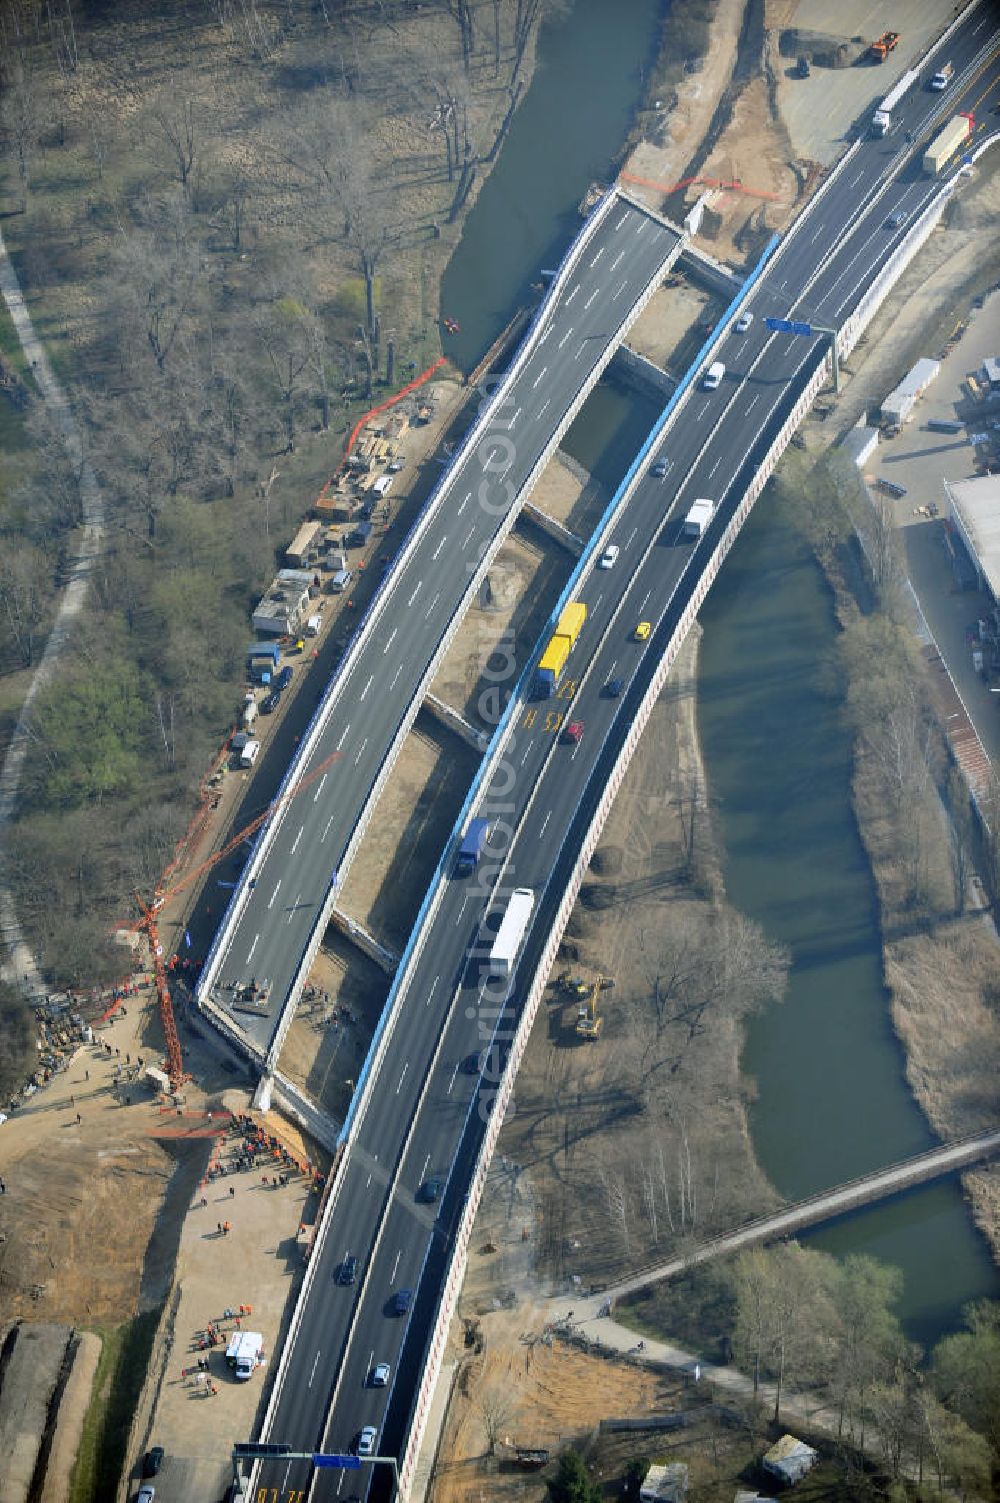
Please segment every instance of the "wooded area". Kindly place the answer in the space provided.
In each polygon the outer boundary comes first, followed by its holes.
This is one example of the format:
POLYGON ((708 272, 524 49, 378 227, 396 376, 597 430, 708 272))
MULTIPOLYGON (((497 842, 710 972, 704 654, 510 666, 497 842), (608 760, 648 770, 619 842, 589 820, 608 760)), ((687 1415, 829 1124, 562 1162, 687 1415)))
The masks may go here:
POLYGON ((987 1496, 992 1469, 1000 1462, 1000 1306, 984 1300, 965 1309, 965 1330, 943 1338, 929 1355, 904 1337, 895 1310, 903 1282, 898 1270, 865 1256, 850 1255, 841 1260, 793 1242, 768 1249, 756 1248, 728 1261, 707 1265, 628 1300, 629 1322, 641 1330, 668 1328, 680 1340, 709 1353, 716 1342, 723 1360, 734 1360, 753 1380, 754 1398, 747 1407, 746 1420, 761 1443, 769 1424, 782 1424, 782 1397, 792 1388, 828 1411, 823 1428, 834 1427, 853 1498, 904 1497, 903 1482, 916 1485, 916 1497, 938 1497, 949 1488, 960 1495, 987 1496), (877 1454, 884 1474, 880 1479, 860 1464, 864 1448, 877 1454), (776 1401, 765 1406, 757 1397, 757 1385, 765 1379, 775 1385, 776 1401))
MULTIPOLYGON (((379 385, 405 380, 439 353, 436 288, 464 205, 500 144, 525 81, 544 0, 290 0, 80 7, 71 0, 13 0, 0 11, 4 235, 37 329, 70 400, 97 483, 106 532, 88 607, 54 677, 31 708, 31 748, 8 866, 24 928, 55 985, 112 981, 122 965, 105 939, 109 925, 129 913, 133 888, 149 893, 189 816, 193 790, 237 713, 250 611, 283 547, 339 460, 344 437, 379 385)), ((20 461, 0 485, 0 668, 9 690, 0 707, 0 732, 7 739, 67 578, 82 515, 80 474, 4 319, 0 321, 0 354, 17 377, 24 408, 3 413, 20 461)))

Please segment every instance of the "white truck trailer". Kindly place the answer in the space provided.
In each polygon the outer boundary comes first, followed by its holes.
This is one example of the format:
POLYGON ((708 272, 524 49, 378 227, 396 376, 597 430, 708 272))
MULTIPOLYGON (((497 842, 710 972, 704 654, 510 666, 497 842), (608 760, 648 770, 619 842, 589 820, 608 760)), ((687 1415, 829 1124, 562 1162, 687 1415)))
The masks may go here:
POLYGON ((930 144, 923 157, 923 170, 927 175, 936 176, 943 170, 959 148, 971 135, 974 122, 971 114, 957 114, 951 118, 930 144))
POLYGON ((872 133, 877 137, 883 137, 889 133, 892 125, 892 111, 917 80, 919 76, 918 70, 912 69, 903 74, 875 111, 872 122, 872 133))
POLYGON ((489 972, 492 977, 507 978, 512 974, 517 957, 532 915, 535 898, 533 890, 526 888, 517 888, 512 894, 490 953, 489 972))

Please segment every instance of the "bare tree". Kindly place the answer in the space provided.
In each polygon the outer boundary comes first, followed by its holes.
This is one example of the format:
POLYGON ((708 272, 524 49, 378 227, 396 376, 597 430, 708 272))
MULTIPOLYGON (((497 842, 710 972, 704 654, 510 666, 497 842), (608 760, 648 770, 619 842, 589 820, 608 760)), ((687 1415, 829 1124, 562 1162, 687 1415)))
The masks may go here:
POLYGON ((609 1216, 620 1237, 623 1251, 627 1259, 631 1254, 630 1209, 627 1185, 623 1172, 604 1166, 599 1173, 606 1201, 609 1216))
POLYGON ((202 144, 200 125, 192 99, 180 96, 179 89, 150 112, 150 118, 156 132, 167 147, 178 182, 187 197, 191 195, 192 177, 202 144))
POLYGON ((43 551, 21 537, 16 548, 0 547, 0 620, 5 634, 16 652, 21 666, 29 669, 34 663, 38 632, 47 615, 53 592, 50 564, 43 551))
POLYGON ((14 162, 20 191, 20 212, 26 212, 30 193, 32 159, 38 142, 43 116, 40 94, 40 81, 36 78, 26 49, 21 49, 8 61, 6 83, 0 101, 0 120, 4 128, 14 162))
POLYGON ((483 1390, 478 1400, 478 1407, 484 1430, 489 1455, 494 1455, 498 1444, 502 1439, 516 1408, 516 1397, 511 1387, 494 1384, 483 1390))

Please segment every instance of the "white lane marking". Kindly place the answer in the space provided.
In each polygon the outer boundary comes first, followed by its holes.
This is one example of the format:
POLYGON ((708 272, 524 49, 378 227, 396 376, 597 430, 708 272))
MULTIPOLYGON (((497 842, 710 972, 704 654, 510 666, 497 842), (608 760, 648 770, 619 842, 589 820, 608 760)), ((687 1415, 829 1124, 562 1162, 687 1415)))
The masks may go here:
POLYGON ((721 462, 721 456, 719 456, 709 472, 709 480, 713 477, 721 462))
POLYGON ((537 342, 539 345, 547 339, 552 331, 552 325, 548 323, 539 337, 537 342))
POLYGON ((512 416, 508 425, 508 431, 512 430, 517 420, 521 413, 522 409, 519 405, 515 410, 514 414, 512 416))
POLYGON ((390 1277, 390 1283, 394 1283, 395 1279, 401 1257, 401 1250, 398 1251, 395 1259, 390 1277))
POLYGON ((430 1153, 426 1157, 419 1177, 421 1182, 423 1182, 430 1160, 430 1153))
POLYGON ((547 398, 535 416, 539 419, 550 404, 550 398, 547 398))
POLYGON ((429 1006, 431 1000, 438 985, 441 977, 438 974, 435 978, 430 988, 425 1002, 425 1006, 429 1006))
MULTIPOLYGON (((454 1086, 458 1071, 458 1065, 456 1064, 453 1069, 448 1085, 446 1094, 450 1095, 454 1086)), ((426 1171, 427 1166, 425 1161, 424 1170, 426 1171)))
POLYGON ((639 609, 640 613, 644 609, 650 597, 651 591, 647 591, 646 595, 644 596, 642 601, 640 602, 639 609))
POLYGON ((432 560, 436 561, 440 554, 447 540, 446 534, 441 540, 436 549, 432 555, 432 560))
POLYGON ((972 34, 974 36, 976 35, 988 24, 989 18, 987 17, 973 29, 972 34))
POLYGON ((607 678, 610 679, 614 677, 614 671, 616 667, 616 661, 618 660, 613 660, 608 669, 607 674, 607 678))
MULTIPOLYGON (((340 739, 337 743, 337 749, 339 752, 347 738, 347 734, 351 727, 351 723, 349 720, 340 734, 340 739)), ((315 803, 316 799, 313 799, 313 803, 315 803)))
POLYGON ((290 854, 294 855, 297 849, 304 832, 304 825, 299 827, 299 829, 292 847, 290 854))
POLYGON ((582 357, 585 352, 587 347, 585 342, 580 344, 574 359, 578 361, 582 357))
MULTIPOLYGON (((320 797, 325 783, 327 779, 328 774, 324 773, 317 788, 313 802, 316 803, 320 797)), ((346 736, 347 732, 345 729, 344 735, 346 736)))
POLYGON ((577 284, 570 293, 566 299, 566 307, 570 304, 575 296, 580 292, 580 284, 577 284))
POLYGON ((748 416, 750 411, 751 411, 758 401, 761 393, 757 392, 752 398, 748 404, 746 410, 748 416))
POLYGON ((637 534, 637 528, 634 528, 623 546, 627 549, 635 539, 637 534))
POLYGON ((599 294, 600 289, 595 289, 587 300, 584 305, 585 310, 589 309, 599 294))
POLYGON ((628 282, 624 281, 617 287, 610 300, 615 301, 626 288, 628 282))
POLYGON ((429 619, 440 599, 440 591, 434 597, 424 617, 425 620, 429 619))
POLYGON ((255 937, 248 953, 245 964, 249 965, 250 961, 258 943, 260 935, 258 933, 255 937))
POLYGON ((628 210, 621 217, 614 227, 616 233, 625 224, 628 218, 628 210))
POLYGON ((467 547, 475 532, 475 527, 469 529, 469 531, 461 545, 461 550, 464 551, 467 547))
POLYGON ((403 666, 404 665, 400 664, 392 681, 390 687, 393 688, 398 680, 403 670, 403 666))
POLYGON ((624 257, 625 253, 623 249, 612 262, 610 266, 610 270, 614 271, 624 257))
POLYGON ((373 675, 370 675, 359 697, 362 702, 365 699, 370 688, 373 682, 373 675))
POLYGON ((603 255, 605 247, 601 247, 597 251, 595 255, 589 263, 591 268, 595 267, 603 255))
POLYGON ((402 1086, 403 1080, 408 1069, 409 1061, 405 1061, 396 1090, 396 1094, 399 1094, 402 1086))
POLYGON ((288 916, 286 920, 286 924, 290 924, 298 908, 302 895, 301 890, 296 896, 294 902, 290 907, 288 911, 288 916))
POLYGON ((383 648, 383 655, 386 655, 398 631, 398 628, 394 627, 383 648))
POLYGON ((636 232, 637 235, 642 233, 647 226, 647 221, 644 219, 640 219, 636 232))
MULTIPOLYGON (((363 1381, 367 1383, 367 1375, 372 1372, 374 1364, 374 1348, 370 1353, 366 1370, 366 1375, 363 1381)), ((341 1477, 343 1477, 343 1472, 341 1472, 341 1477)))
POLYGON ((332 815, 328 820, 321 837, 321 843, 326 839, 335 816, 332 815))
POLYGON ((812 236, 810 240, 810 244, 814 243, 826 230, 826 225, 821 224, 812 236))
POLYGON ((557 348, 562 349, 563 347, 572 335, 573 331, 572 325, 566 332, 560 341, 557 348))
POLYGON ((532 384, 532 389, 536 389, 547 373, 547 366, 544 366, 532 384))
POLYGON ((408 600, 408 607, 412 608, 418 594, 422 586, 422 581, 419 581, 408 600))
POLYGON ((321 1353, 320 1349, 317 1350, 310 1374, 307 1386, 311 1387, 314 1379, 321 1353))
POLYGON ((268 905, 267 904, 269 911, 274 903, 282 883, 283 879, 279 878, 277 882, 268 905))
POLYGON ((525 749, 521 759, 521 765, 523 766, 527 759, 530 753, 531 748, 530 743, 525 747, 525 749))
POLYGON ((848 187, 854 188, 864 175, 864 172, 859 172, 855 177, 849 180, 848 187))
POLYGON ((540 836, 544 836, 545 830, 551 817, 551 809, 546 815, 545 819, 541 828, 540 836))
POLYGON ((367 738, 365 738, 360 747, 354 761, 354 766, 358 765, 367 745, 367 738))
POLYGON ((596 612, 600 605, 602 601, 603 597, 603 592, 600 592, 593 603, 592 610, 596 612))

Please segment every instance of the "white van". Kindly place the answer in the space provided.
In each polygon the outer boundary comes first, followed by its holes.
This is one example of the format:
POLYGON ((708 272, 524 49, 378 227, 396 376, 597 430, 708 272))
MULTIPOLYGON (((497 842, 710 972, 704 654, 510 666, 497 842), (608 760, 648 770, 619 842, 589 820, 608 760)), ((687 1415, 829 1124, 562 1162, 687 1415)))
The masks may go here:
POLYGON ((248 739, 239 751, 239 767, 244 768, 252 768, 260 752, 260 742, 254 739, 248 739))
POLYGON ((258 715, 258 706, 256 701, 252 695, 247 695, 244 702, 242 717, 243 726, 248 728, 252 726, 258 715))
POLYGON ((393 477, 389 475, 384 475, 375 481, 371 488, 371 494, 381 499, 385 497, 391 489, 393 484, 393 477))
POLYGON ((307 636, 313 638, 319 635, 322 628, 323 618, 321 614, 314 614, 309 616, 306 622, 305 630, 307 636))
POLYGON ((714 390, 719 387, 726 373, 726 365, 719 360, 711 364, 704 376, 702 386, 704 390, 714 390))
POLYGON ((329 588, 332 593, 341 593, 348 588, 353 576, 353 571, 341 568, 337 571, 331 579, 329 588))

